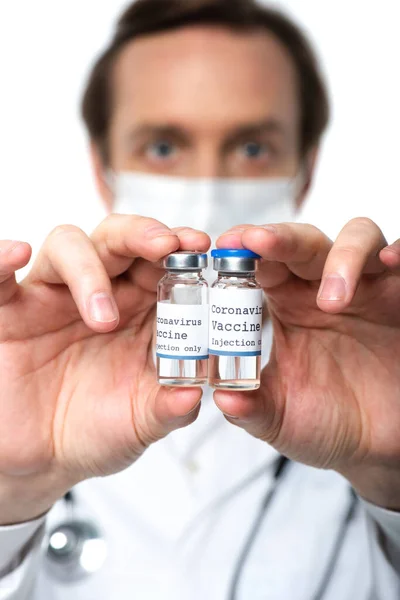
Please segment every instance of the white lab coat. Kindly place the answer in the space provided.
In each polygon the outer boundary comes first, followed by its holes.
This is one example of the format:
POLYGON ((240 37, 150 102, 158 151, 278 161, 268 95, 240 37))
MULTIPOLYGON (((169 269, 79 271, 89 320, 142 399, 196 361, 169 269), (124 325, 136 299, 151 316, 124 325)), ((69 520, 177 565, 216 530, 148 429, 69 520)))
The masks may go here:
MULTIPOLYGON (((108 556, 102 568, 82 581, 66 584, 55 580, 49 571, 44 552, 42 519, 14 527, 0 528, 0 600, 222 600, 226 599, 236 563, 266 492, 272 483, 272 467, 277 455, 273 449, 226 422, 207 394, 198 422, 150 447, 141 459, 123 472, 109 477, 92 479, 79 484, 75 489, 79 513, 90 517, 101 527, 107 540, 108 556), (36 534, 23 558, 17 554, 35 530, 36 534), (250 480, 243 489, 237 489, 246 480, 250 480), (15 564, 5 568, 14 557, 15 564)), ((261 524, 239 582, 237 598, 241 600, 312 600, 325 570, 338 532, 349 503, 349 485, 338 474, 291 463, 281 480, 274 499, 261 524)), ((400 598, 400 515, 360 502, 347 532, 331 583, 322 600, 394 600, 400 598)), ((65 505, 61 500, 47 513, 45 525, 48 530, 64 517, 65 505)))

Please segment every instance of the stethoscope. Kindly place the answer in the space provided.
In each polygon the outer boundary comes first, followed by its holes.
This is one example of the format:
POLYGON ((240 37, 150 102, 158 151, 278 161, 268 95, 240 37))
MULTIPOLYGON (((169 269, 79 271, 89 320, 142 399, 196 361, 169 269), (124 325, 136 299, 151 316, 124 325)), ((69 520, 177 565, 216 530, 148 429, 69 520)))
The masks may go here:
MULTIPOLYGON (((74 491, 70 490, 63 498, 69 515, 48 533, 45 539, 45 556, 48 570, 52 577, 66 583, 71 583, 82 579, 96 572, 103 566, 106 556, 106 541, 100 529, 92 520, 80 518, 76 515, 76 501, 74 491)), ((292 463, 286 457, 280 456, 276 460, 273 467, 273 484, 269 486, 235 564, 228 593, 227 600, 237 600, 239 587, 245 567, 248 561, 259 531, 273 500, 275 499, 279 486, 288 467, 292 463)), ((354 492, 350 487, 350 497, 347 509, 340 525, 332 547, 331 554, 315 593, 309 600, 323 600, 330 584, 345 541, 347 531, 356 512, 357 498, 354 492)), ((247 487, 256 478, 252 476, 211 508, 217 508, 247 487)), ((257 478, 265 474, 265 467, 257 473, 257 478)))
MULTIPOLYGON (((267 491, 263 499, 259 510, 256 516, 236 562, 231 580, 228 596, 228 600, 237 600, 239 585, 246 565, 269 507, 274 499, 278 490, 280 482, 290 462, 286 457, 280 456, 276 461, 274 466, 273 485, 267 491)), ((352 488, 349 488, 350 492, 350 497, 347 509, 344 517, 340 525, 332 547, 331 554, 314 595, 311 596, 309 600, 322 600, 327 592, 331 582, 339 558, 345 541, 347 531, 355 514, 358 500, 356 495, 352 488)))
POLYGON ((67 514, 61 522, 51 529, 44 539, 45 555, 45 564, 47 572, 54 578, 65 583, 72 583, 83 579, 99 570, 104 564, 107 553, 107 546, 103 533, 93 520, 78 515, 74 490, 70 490, 63 497, 67 514))

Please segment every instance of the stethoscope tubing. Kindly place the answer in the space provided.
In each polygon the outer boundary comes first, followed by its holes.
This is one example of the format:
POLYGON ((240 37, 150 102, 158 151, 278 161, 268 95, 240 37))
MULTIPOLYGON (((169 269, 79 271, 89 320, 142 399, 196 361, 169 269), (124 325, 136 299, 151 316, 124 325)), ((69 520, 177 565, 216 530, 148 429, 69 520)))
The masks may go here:
MULTIPOLYGON (((273 486, 270 485, 270 475, 268 489, 263 498, 259 509, 255 517, 245 541, 238 555, 234 568, 228 592, 227 600, 237 600, 239 587, 245 568, 263 522, 272 503, 275 499, 281 483, 291 463, 285 456, 278 456, 273 466, 273 486)), ((345 541, 347 531, 356 512, 357 498, 354 492, 350 487, 351 495, 348 507, 338 529, 338 533, 332 546, 332 551, 319 583, 317 590, 310 600, 323 600, 331 582, 342 549, 345 541)), ((264 467, 248 478, 218 501, 213 503, 198 515, 199 517, 210 510, 218 509, 223 504, 239 493, 266 472, 266 465, 264 467)), ((71 523, 74 519, 74 515, 76 500, 74 491, 70 490, 64 495, 63 499, 67 506, 71 523)), ((191 528, 185 530, 186 535, 190 534, 191 528)), ((202 519, 196 518, 194 525, 202 519)), ((270 473, 270 463, 267 471, 270 473)))
MULTIPOLYGON (((268 510, 276 496, 281 482, 290 462, 286 457, 280 456, 275 463, 274 476, 274 485, 267 490, 244 544, 240 552, 234 568, 231 582, 227 598, 229 600, 238 600, 238 595, 239 585, 246 565, 260 529, 268 510)), ((350 501, 344 517, 341 523, 333 545, 331 554, 326 567, 322 576, 316 592, 309 600, 323 600, 328 589, 335 571, 335 568, 345 541, 347 531, 354 516, 358 500, 354 491, 350 487, 350 501)))

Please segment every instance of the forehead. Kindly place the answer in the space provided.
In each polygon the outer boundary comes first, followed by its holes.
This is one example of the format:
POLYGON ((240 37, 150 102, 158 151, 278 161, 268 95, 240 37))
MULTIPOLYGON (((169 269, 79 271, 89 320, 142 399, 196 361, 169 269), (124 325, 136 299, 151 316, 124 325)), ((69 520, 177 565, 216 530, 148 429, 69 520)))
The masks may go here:
POLYGON ((285 47, 271 34, 265 31, 247 32, 235 32, 225 28, 205 26, 193 26, 140 38, 128 44, 116 60, 114 71, 114 108, 113 119, 127 119, 135 121, 190 123, 193 127, 198 122, 211 127, 234 126, 237 121, 244 122, 257 119, 274 118, 293 126, 298 122, 299 110, 297 77, 294 64, 285 47))

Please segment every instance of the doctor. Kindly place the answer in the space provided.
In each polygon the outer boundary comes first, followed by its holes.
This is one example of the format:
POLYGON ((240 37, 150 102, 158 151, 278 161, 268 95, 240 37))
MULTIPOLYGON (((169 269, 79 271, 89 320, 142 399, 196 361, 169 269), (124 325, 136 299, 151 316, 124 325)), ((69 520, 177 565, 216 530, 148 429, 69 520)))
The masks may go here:
POLYGON ((50 234, 28 276, 18 285, 13 274, 29 262, 31 251, 27 243, 0 242, 0 600, 177 599, 391 600, 400 597, 400 449, 399 292, 400 244, 389 246, 376 225, 363 217, 347 224, 334 244, 314 226, 290 223, 311 184, 318 148, 329 117, 326 92, 312 52, 300 31, 287 18, 247 0, 139 0, 123 14, 110 46, 94 66, 85 95, 82 112, 90 135, 94 169, 101 196, 112 213, 89 237, 73 225, 60 226, 50 234), (267 296, 271 325, 266 324, 265 344, 273 340, 270 361, 263 371, 260 391, 245 393, 212 393, 195 389, 162 389, 156 384, 152 347, 156 283, 161 278, 160 258, 178 249, 208 251, 210 234, 220 247, 249 248, 263 256, 259 277, 267 296), (60 559, 66 545, 57 525, 74 519, 92 525, 98 544, 78 556, 82 573, 60 559))

